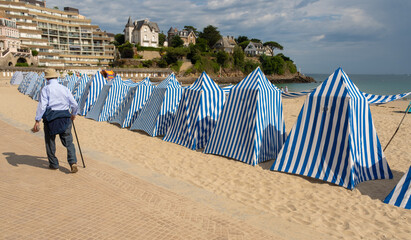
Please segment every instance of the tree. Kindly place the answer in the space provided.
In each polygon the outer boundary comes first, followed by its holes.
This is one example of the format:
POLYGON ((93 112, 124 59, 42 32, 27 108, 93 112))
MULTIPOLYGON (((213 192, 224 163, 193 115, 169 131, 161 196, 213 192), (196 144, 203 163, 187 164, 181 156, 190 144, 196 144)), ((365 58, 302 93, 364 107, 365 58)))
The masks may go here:
POLYGON ((219 51, 217 54, 217 63, 221 65, 220 66, 224 67, 226 66, 229 59, 229 54, 224 51, 219 51))
POLYGON ((133 58, 134 56, 134 52, 132 48, 124 48, 122 52, 121 53, 121 57, 124 58, 133 58))
POLYGON ((238 44, 238 46, 240 46, 244 51, 245 49, 250 42, 249 40, 245 41, 244 41, 238 44))
POLYGON ((125 43, 125 38, 124 34, 116 34, 114 38, 115 38, 115 44, 118 44, 115 46, 117 46, 121 45, 125 43))
POLYGON ((249 41, 257 43, 261 43, 263 42, 259 39, 253 38, 249 41))
POLYGON ((237 44, 239 44, 246 41, 250 41, 249 40, 247 36, 241 36, 240 34, 236 40, 237 44))
POLYGON ((241 47, 237 46, 235 46, 233 52, 233 56, 234 66, 238 67, 238 68, 242 69, 242 68, 244 64, 244 59, 245 57, 244 52, 241 47))
POLYGON ((197 38, 195 46, 200 52, 208 52, 210 48, 209 49, 208 42, 206 39, 199 37, 201 38, 197 38))
POLYGON ((208 45, 211 49, 219 39, 220 40, 222 36, 221 35, 219 31, 216 29, 218 28, 211 25, 209 25, 202 30, 204 31, 200 33, 199 36, 200 37, 208 41, 208 45))
POLYGON ((268 46, 270 50, 272 56, 274 56, 274 49, 278 49, 283 50, 283 46, 278 43, 274 41, 270 41, 266 42, 262 45, 267 46, 268 46))
POLYGON ((123 44, 118 46, 118 49, 121 55, 121 58, 133 58, 134 55, 133 44, 132 44, 127 41, 127 42, 123 44))
POLYGON ((182 40, 180 36, 176 35, 171 39, 170 46, 175 48, 180 47, 182 47, 184 45, 184 41, 182 40))
POLYGON ((260 60, 262 67, 263 72, 268 75, 275 74, 283 75, 284 74, 284 70, 285 62, 280 56, 268 56, 262 55, 261 57, 260 55, 260 60))
POLYGON ((184 29, 188 31, 188 32, 193 31, 196 36, 200 35, 198 34, 200 33, 196 30, 198 29, 192 26, 188 25, 189 26, 184 26, 184 29))
POLYGON ((34 49, 32 49, 31 52, 32 52, 32 56, 37 56, 38 55, 38 51, 34 49))
POLYGON ((162 33, 159 33, 159 46, 164 46, 164 42, 166 41, 166 35, 162 33))

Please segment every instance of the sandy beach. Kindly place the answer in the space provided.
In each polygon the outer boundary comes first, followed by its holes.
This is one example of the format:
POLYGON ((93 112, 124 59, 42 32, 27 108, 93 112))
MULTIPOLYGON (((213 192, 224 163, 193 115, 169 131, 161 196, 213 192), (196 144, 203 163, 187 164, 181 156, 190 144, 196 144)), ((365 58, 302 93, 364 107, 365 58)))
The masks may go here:
MULTIPOLYGON (((165 177, 176 180, 206 191, 222 199, 221 206, 212 206, 215 210, 219 207, 225 212, 235 217, 236 211, 241 212, 241 208, 252 209, 249 216, 238 218, 248 219, 250 224, 263 225, 262 221, 266 222, 268 227, 276 224, 291 235, 281 236, 287 239, 320 239, 325 236, 329 239, 409 239, 411 235, 411 211, 385 204, 382 202, 411 164, 411 116, 406 117, 399 131, 385 152, 386 157, 394 176, 394 179, 371 181, 360 183, 353 191, 321 181, 294 175, 270 171, 273 160, 266 162, 255 167, 223 157, 206 154, 164 141, 158 137, 153 138, 142 132, 133 132, 105 122, 98 122, 78 116, 75 123, 84 155, 114 166, 122 162, 127 166, 134 166, 165 177), (256 213, 263 215, 260 219, 256 213), (110 160, 104 159, 115 159, 116 163, 110 160)), ((16 87, 2 82, 0 86, 0 120, 27 132, 33 125, 37 102, 19 92, 16 87)), ((373 120, 383 149, 400 123, 409 102, 400 100, 379 106, 371 106, 373 120)), ((284 114, 287 133, 292 129, 306 97, 299 98, 283 100, 284 114)), ((195 194, 184 193, 184 189, 173 189, 174 192, 195 198, 195 194)), ((40 134, 33 134, 38 136, 38 141, 43 141, 40 134)), ((162 185, 153 181, 153 185, 162 185)), ((90 171, 86 168, 79 171, 90 171)))

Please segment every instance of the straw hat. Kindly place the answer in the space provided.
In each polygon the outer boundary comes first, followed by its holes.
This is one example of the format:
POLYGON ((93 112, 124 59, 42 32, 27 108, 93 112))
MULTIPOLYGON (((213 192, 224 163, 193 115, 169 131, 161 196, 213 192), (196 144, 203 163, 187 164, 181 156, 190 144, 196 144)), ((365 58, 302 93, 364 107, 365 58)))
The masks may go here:
POLYGON ((45 72, 45 78, 48 79, 57 78, 58 76, 57 72, 53 69, 46 69, 45 72))

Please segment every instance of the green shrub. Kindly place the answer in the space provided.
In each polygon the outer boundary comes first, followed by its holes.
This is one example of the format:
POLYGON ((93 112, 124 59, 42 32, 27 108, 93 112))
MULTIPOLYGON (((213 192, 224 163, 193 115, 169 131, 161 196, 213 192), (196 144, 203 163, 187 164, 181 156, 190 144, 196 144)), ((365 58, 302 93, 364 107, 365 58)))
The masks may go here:
POLYGON ((290 73, 295 74, 297 72, 297 68, 295 64, 291 61, 286 61, 286 64, 288 69, 290 73))
POLYGON ((18 67, 28 67, 29 66, 28 63, 16 63, 15 66, 18 67))
POLYGON ((189 70, 188 68, 184 74, 184 76, 186 76, 192 73, 193 73, 193 68, 189 68, 189 70))
POLYGON ((152 66, 153 62, 154 61, 149 60, 145 60, 147 61, 143 61, 142 64, 143 67, 148 68, 152 66))
POLYGON ((256 62, 250 60, 246 60, 244 64, 243 71, 244 74, 248 74, 252 72, 254 70, 259 66, 260 66, 260 64, 256 62))
POLYGON ((138 45, 137 48, 138 51, 155 51, 160 52, 162 48, 150 47, 145 47, 138 45))
POLYGON ((38 56, 38 51, 34 49, 32 49, 32 56, 38 56))
POLYGON ((171 65, 170 68, 176 72, 176 73, 179 72, 181 67, 183 63, 182 61, 177 61, 177 62, 171 65))

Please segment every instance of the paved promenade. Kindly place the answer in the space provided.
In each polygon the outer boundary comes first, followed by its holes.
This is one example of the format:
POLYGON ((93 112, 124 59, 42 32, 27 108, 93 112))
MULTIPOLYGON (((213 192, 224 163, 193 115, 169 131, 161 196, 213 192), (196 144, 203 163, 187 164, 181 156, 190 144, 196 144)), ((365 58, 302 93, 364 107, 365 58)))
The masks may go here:
POLYGON ((248 223, 216 210, 204 204, 150 183, 111 166, 89 158, 86 159, 87 168, 83 169, 79 158, 79 172, 74 174, 69 172, 65 149, 58 143, 57 153, 60 163, 60 170, 49 170, 43 142, 39 137, 0 121, 0 239, 281 239, 281 237, 263 229, 254 227, 248 223))

